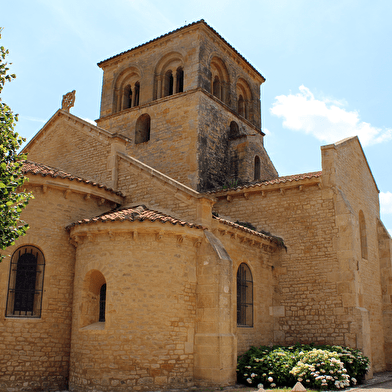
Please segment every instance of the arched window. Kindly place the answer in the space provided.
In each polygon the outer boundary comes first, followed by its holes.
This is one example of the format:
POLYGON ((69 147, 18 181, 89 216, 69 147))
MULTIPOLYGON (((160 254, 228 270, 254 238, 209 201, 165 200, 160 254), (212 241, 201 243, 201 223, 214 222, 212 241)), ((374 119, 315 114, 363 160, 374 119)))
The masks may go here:
POLYGON ((150 116, 147 114, 143 114, 137 119, 135 133, 135 144, 138 144, 146 142, 150 140, 150 116))
POLYGON ((99 312, 99 322, 105 322, 105 317, 106 299, 106 283, 102 285, 100 289, 100 293, 99 312))
POLYGON ((45 263, 43 254, 39 249, 33 246, 23 246, 14 253, 11 259, 9 280, 7 301, 6 316, 41 317, 41 312, 45 263))
POLYGON ((182 67, 180 67, 177 69, 176 76, 177 80, 176 81, 176 93, 180 93, 183 92, 184 86, 184 72, 182 67))
POLYGON ((361 253, 361 257, 365 259, 369 258, 368 257, 367 245, 367 241, 366 224, 364 215, 362 210, 360 210, 359 215, 359 225, 360 233, 361 253))
POLYGON ((218 76, 215 76, 213 83, 213 95, 218 98, 221 99, 221 84, 218 76))
POLYGON ((99 270, 92 270, 88 271, 84 279, 82 288, 81 299, 82 303, 80 309, 80 327, 82 328, 92 324, 95 324, 99 322, 105 322, 106 318, 105 313, 107 301, 106 300, 106 295, 107 289, 106 280, 103 274, 99 270))
POLYGON ((248 82, 243 79, 244 78, 239 78, 237 82, 236 91, 237 89, 237 108, 238 114, 251 121, 253 117, 252 100, 252 93, 250 88, 248 82))
POLYGON ((178 93, 184 92, 184 63, 183 56, 178 52, 171 52, 165 54, 159 61, 155 67, 154 84, 154 91, 153 93, 154 99, 158 99, 178 93))
POLYGON ((131 67, 126 69, 118 75, 115 84, 113 102, 113 113, 119 112, 140 105, 140 94, 141 93, 140 80, 141 78, 139 70, 135 67, 131 67))
POLYGON ((223 102, 229 105, 230 97, 230 80, 228 71, 226 66, 224 62, 221 58, 214 56, 211 60, 210 66, 211 76, 211 90, 210 90, 212 94, 223 102))
POLYGON ((132 106, 132 89, 130 85, 127 85, 124 90, 123 105, 123 109, 131 108, 132 106))
POLYGON ((252 275, 250 269, 247 264, 243 263, 239 266, 237 273, 237 325, 242 326, 253 327, 253 282, 252 275))
POLYGON ((242 95, 240 95, 238 101, 238 114, 244 117, 245 117, 245 103, 242 95))
POLYGON ((168 96, 173 95, 173 74, 171 70, 170 70, 165 73, 164 84, 164 96, 168 96))
POLYGON ((254 163, 254 179, 255 181, 260 180, 260 174, 261 167, 260 158, 257 156, 255 156, 254 163))
POLYGON ((238 124, 234 121, 231 121, 230 126, 229 138, 235 138, 239 136, 239 128, 238 124))
POLYGON ((139 106, 140 87, 140 83, 138 82, 135 83, 134 94, 134 102, 133 106, 139 106))

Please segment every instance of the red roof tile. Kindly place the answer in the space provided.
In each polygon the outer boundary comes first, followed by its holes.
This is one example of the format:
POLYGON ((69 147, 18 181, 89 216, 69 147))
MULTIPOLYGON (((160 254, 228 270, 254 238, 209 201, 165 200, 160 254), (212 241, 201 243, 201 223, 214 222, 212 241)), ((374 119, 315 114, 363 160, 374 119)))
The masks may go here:
POLYGON ((182 226, 187 226, 192 228, 203 229, 203 226, 191 223, 171 217, 171 216, 155 211, 149 209, 142 205, 134 207, 117 210, 114 210, 93 218, 85 219, 76 222, 68 226, 67 229, 77 225, 101 222, 128 221, 134 222, 135 221, 141 221, 147 220, 153 222, 157 221, 163 223, 169 222, 174 225, 178 224, 182 226))
POLYGON ((99 188, 104 189, 117 195, 122 196, 121 192, 115 191, 112 189, 105 186, 94 181, 81 178, 82 177, 75 176, 60 169, 57 169, 46 165, 33 162, 29 161, 25 161, 23 165, 23 171, 25 175, 30 173, 36 175, 40 175, 44 177, 49 176, 54 178, 58 178, 67 179, 71 181, 75 180, 76 181, 91 185, 99 188))
POLYGON ((281 184, 288 183, 301 180, 314 178, 318 178, 322 176, 322 170, 317 172, 312 172, 300 174, 285 176, 280 177, 271 180, 254 183, 254 182, 246 185, 240 186, 233 188, 227 188, 225 189, 221 188, 213 190, 205 192, 209 194, 214 193, 225 191, 239 190, 244 189, 260 187, 264 185, 268 185, 281 184))

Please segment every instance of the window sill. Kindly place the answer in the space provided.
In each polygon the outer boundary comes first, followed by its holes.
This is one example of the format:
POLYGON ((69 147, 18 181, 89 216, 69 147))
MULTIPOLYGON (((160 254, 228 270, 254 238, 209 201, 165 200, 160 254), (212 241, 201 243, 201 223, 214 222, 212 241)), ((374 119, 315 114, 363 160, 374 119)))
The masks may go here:
POLYGON ((98 322, 91 324, 84 327, 80 328, 81 331, 104 331, 105 329, 105 322, 98 322))

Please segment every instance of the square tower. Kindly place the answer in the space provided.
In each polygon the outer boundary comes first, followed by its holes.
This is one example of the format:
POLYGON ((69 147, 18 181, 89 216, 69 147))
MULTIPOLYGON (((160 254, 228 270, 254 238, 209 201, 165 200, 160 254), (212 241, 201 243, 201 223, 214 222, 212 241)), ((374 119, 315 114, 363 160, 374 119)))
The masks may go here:
POLYGON ((184 184, 200 192, 224 186, 237 185, 259 180, 270 180, 278 175, 263 146, 264 134, 261 129, 260 100, 260 86, 266 79, 210 26, 201 20, 169 33, 130 50, 110 58, 98 64, 104 70, 100 119, 96 120, 100 127, 128 138, 127 153, 184 184))

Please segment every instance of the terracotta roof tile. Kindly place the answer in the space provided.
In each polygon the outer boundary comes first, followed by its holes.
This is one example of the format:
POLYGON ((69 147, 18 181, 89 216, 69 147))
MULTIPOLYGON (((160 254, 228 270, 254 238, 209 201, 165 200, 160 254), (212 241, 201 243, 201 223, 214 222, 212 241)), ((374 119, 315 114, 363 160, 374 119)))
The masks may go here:
POLYGON ((135 207, 116 210, 114 210, 93 218, 80 220, 68 226, 67 229, 77 225, 87 224, 101 222, 128 221, 134 222, 135 221, 141 221, 147 220, 153 222, 157 221, 163 223, 169 222, 174 225, 178 224, 182 226, 187 226, 192 228, 203 229, 203 226, 187 222, 156 211, 150 210, 144 206, 140 205, 135 207))
POLYGON ((105 186, 94 181, 81 178, 82 177, 75 176, 62 170, 51 167, 47 165, 37 163, 30 161, 24 161, 23 170, 24 174, 30 173, 36 175, 40 175, 44 177, 49 176, 53 178, 58 178, 67 179, 71 181, 83 182, 83 183, 92 185, 98 188, 104 189, 117 195, 122 196, 121 192, 115 191, 112 189, 105 186))
POLYGON ((266 185, 283 184, 301 180, 314 178, 318 178, 322 176, 322 170, 317 172, 312 172, 300 174, 285 176, 280 177, 271 180, 258 182, 254 182, 246 185, 240 186, 233 188, 220 188, 206 192, 208 194, 217 193, 217 192, 237 190, 260 187, 266 185))
POLYGON ((259 75, 265 79, 256 68, 253 67, 246 58, 245 58, 231 45, 214 29, 206 23, 204 19, 188 24, 169 32, 147 42, 143 44, 137 46, 131 49, 122 52, 107 59, 102 61, 97 64, 99 66, 107 61, 111 60, 124 54, 127 53, 156 41, 162 38, 184 29, 191 26, 201 23, 205 25, 233 50, 236 54, 240 57, 259 75))

